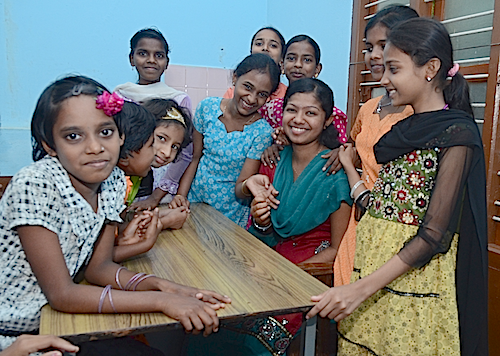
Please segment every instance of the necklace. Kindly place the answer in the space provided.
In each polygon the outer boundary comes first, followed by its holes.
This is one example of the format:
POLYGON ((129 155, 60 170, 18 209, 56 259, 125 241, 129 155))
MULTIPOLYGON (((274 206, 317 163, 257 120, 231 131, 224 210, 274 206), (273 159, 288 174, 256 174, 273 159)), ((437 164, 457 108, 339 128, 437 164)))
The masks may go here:
MULTIPOLYGON (((295 176, 298 178, 300 175, 294 166, 293 161, 292 159, 292 168, 295 176)), ((314 157, 313 156, 313 160, 314 158, 315 157, 323 150, 321 146, 320 146, 319 150, 316 153, 314 157)))
MULTIPOLYGON (((256 111, 248 120, 243 123, 244 126, 249 124, 251 123, 258 112, 256 111)), ((225 115, 228 104, 228 102, 232 99, 229 99, 225 104, 223 109, 222 110, 222 116, 226 118, 228 117, 226 116, 225 115)))
POLYGON ((381 99, 378 104, 377 109, 374 111, 379 115, 383 107, 386 107, 392 105, 392 101, 387 94, 382 98, 381 99), (386 101, 384 104, 383 101, 386 101))

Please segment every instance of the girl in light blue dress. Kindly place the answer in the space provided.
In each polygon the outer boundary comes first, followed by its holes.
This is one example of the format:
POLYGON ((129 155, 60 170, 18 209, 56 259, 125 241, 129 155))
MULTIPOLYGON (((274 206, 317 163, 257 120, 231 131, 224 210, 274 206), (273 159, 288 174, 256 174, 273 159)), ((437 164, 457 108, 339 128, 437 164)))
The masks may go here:
POLYGON ((194 123, 193 142, 194 146, 193 161, 186 171, 180 183, 178 194, 188 197, 189 202, 203 202, 212 206, 236 223, 244 227, 248 221, 250 198, 257 193, 257 187, 246 183, 247 178, 257 173, 260 166, 260 155, 272 142, 271 134, 272 128, 261 116, 257 110, 264 105, 268 97, 276 88, 279 83, 279 68, 271 58, 263 54, 254 54, 245 58, 237 67, 232 78, 235 85, 234 98, 228 99, 211 97, 205 99, 199 104, 195 114, 194 123))

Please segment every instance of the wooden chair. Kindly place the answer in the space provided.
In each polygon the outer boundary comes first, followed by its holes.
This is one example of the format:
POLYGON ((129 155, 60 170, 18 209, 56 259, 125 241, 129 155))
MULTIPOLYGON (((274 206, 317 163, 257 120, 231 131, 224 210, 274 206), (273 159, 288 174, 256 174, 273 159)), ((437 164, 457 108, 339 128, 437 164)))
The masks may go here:
MULTIPOLYGON (((336 355, 337 347, 337 335, 336 324, 332 324, 328 318, 324 318, 318 317, 316 343, 316 355, 321 356, 325 356, 336 355)), ((296 265, 330 287, 333 287, 333 264, 327 263, 300 263, 296 265)), ((298 356, 300 353, 300 343, 299 338, 295 338, 291 344, 287 351, 287 355, 294 356, 298 356)))

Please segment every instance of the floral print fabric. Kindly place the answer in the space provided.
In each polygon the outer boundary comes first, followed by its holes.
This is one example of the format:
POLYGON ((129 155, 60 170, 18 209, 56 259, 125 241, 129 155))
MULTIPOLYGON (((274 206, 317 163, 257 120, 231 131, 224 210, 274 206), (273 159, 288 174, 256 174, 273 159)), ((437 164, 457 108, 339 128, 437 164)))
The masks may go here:
POLYGON ((211 97, 203 100, 198 106, 194 119, 194 125, 197 131, 203 135, 203 155, 200 160, 188 197, 191 202, 204 202, 212 206, 239 225, 245 227, 248 220, 250 199, 237 199, 235 193, 235 184, 240 174, 246 159, 260 160, 261 153, 272 143, 271 133, 272 129, 266 121, 261 119, 249 125, 245 125, 243 131, 237 131, 227 132, 226 127, 218 118, 223 114, 220 108, 221 98, 211 97))

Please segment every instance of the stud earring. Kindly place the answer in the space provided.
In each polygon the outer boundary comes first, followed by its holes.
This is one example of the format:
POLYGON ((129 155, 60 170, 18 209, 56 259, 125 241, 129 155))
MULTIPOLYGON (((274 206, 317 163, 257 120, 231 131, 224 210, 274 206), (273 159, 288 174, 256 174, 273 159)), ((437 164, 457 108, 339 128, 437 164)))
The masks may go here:
POLYGON ((432 78, 429 76, 427 76, 426 79, 428 82, 431 82, 432 78))

